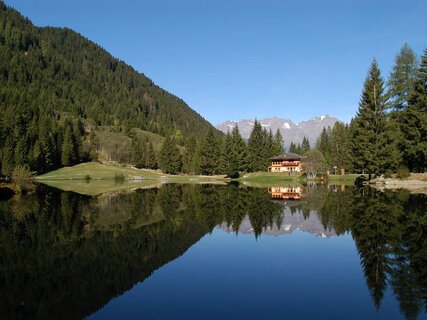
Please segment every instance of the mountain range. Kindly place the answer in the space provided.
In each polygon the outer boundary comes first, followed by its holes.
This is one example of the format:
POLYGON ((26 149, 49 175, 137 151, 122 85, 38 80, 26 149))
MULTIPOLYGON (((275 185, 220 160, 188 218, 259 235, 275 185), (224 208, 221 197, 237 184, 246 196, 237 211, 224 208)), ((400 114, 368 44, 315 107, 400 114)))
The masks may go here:
MULTIPOLYGON (((261 123, 263 128, 272 130, 274 135, 277 129, 278 129, 282 135, 285 147, 289 147, 292 142, 297 143, 301 143, 304 137, 307 137, 311 146, 314 146, 323 129, 329 126, 332 128, 335 123, 340 120, 335 117, 327 115, 323 115, 321 116, 317 116, 309 120, 296 123, 289 119, 283 119, 276 117, 257 120, 261 123)), ((244 120, 236 121, 228 120, 215 127, 225 133, 232 130, 233 127, 237 124, 241 135, 244 139, 248 139, 251 133, 255 121, 251 119, 242 119, 244 120)))

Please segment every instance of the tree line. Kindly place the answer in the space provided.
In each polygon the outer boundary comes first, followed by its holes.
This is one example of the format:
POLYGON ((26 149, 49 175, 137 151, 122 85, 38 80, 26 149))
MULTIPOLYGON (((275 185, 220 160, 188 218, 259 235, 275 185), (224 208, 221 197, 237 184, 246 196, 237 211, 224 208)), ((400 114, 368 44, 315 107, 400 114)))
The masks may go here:
POLYGON ((420 62, 411 48, 406 43, 397 55, 393 69, 385 83, 375 58, 372 62, 364 83, 357 113, 349 125, 337 122, 333 128, 324 128, 317 142, 316 148, 324 155, 326 168, 343 168, 354 172, 385 173, 390 174, 402 168, 407 169, 412 172, 424 172, 427 167, 427 49, 425 50, 420 62))

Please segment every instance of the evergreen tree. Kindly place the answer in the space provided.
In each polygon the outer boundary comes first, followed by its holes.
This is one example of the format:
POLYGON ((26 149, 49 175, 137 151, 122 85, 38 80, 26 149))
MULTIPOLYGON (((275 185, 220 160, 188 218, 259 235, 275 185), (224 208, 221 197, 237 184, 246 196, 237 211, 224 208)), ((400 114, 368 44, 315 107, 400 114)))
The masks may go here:
POLYGON ((266 158, 265 145, 265 134, 260 123, 256 120, 255 120, 253 129, 249 138, 248 144, 248 148, 250 160, 250 165, 249 167, 250 171, 265 171, 267 167, 268 159, 266 158))
MULTIPOLYGON (((72 165, 75 157, 74 154, 74 150, 75 150, 73 142, 73 136, 71 128, 72 127, 68 125, 66 128, 63 141, 61 159, 61 164, 64 166, 68 166, 72 165)), ((43 154, 43 151, 40 152, 43 154)))
POLYGON ((365 81, 357 114, 351 125, 352 134, 351 139, 352 143, 351 147, 354 158, 354 166, 359 172, 363 170, 373 173, 379 171, 387 170, 392 165, 389 163, 390 157, 387 153, 387 143, 386 120, 384 110, 387 104, 387 99, 384 90, 383 81, 376 61, 373 60, 365 81))
POLYGON ((415 54, 408 44, 405 43, 398 54, 395 59, 395 64, 387 82, 388 91, 391 101, 390 105, 394 111, 398 111, 405 110, 408 106, 409 98, 414 86, 416 78, 416 71, 418 64, 417 58, 415 54))
POLYGON ((183 158, 183 172, 189 174, 193 173, 195 171, 194 164, 194 159, 196 151, 197 143, 196 139, 193 137, 191 137, 186 140, 185 146, 186 150, 185 154, 183 158))
POLYGON ((331 131, 329 127, 327 129, 324 127, 321 134, 318 139, 316 145, 316 149, 320 151, 323 155, 325 159, 326 166, 329 167, 334 164, 331 163, 331 131))
POLYGON ((148 143, 148 147, 146 155, 146 163, 147 167, 154 170, 158 168, 157 159, 152 142, 151 141, 148 143))
POLYGON ((302 151, 302 155, 303 154, 311 150, 310 144, 308 139, 304 136, 301 147, 302 151))
POLYGON ((241 136, 238 128, 236 123, 236 125, 232 130, 231 134, 232 138, 233 152, 236 154, 238 162, 238 171, 247 171, 249 167, 249 161, 250 161, 248 153, 248 148, 246 144, 241 136))
POLYGON ((220 172, 227 175, 227 177, 233 178, 237 178, 239 175, 239 169, 238 171, 239 164, 238 157, 233 146, 233 139, 229 131, 225 136, 223 141, 220 165, 220 172))
POLYGON ((276 156, 279 155, 284 154, 284 145, 283 138, 279 130, 278 128, 274 136, 273 145, 273 149, 272 156, 276 156))
POLYGON ((142 140, 136 135, 135 135, 132 140, 131 145, 131 158, 134 165, 138 168, 143 168, 147 167, 146 154, 145 150, 146 148, 147 143, 146 139, 142 140))
POLYGON ((332 129, 330 139, 330 161, 332 166, 337 166, 337 169, 345 169, 348 171, 352 169, 351 166, 352 161, 351 157, 350 144, 349 127, 338 121, 337 121, 332 129))
POLYGON ((411 92, 407 109, 402 113, 400 126, 402 134, 401 150, 403 151, 403 157, 406 165, 411 171, 423 172, 427 167, 427 49, 425 49, 419 70, 418 69, 416 80, 414 86, 414 90, 411 92))
POLYGON ((293 142, 291 142, 288 152, 291 153, 297 153, 297 147, 295 143, 293 142))
POLYGON ((210 128, 207 133, 202 140, 201 143, 198 155, 199 167, 200 173, 204 175, 212 175, 218 172, 221 152, 220 145, 215 135, 213 128, 210 128))
POLYGON ((178 148, 174 141, 173 137, 167 137, 164 142, 161 150, 160 157, 160 167, 164 173, 171 174, 177 174, 181 171, 182 167, 181 156, 178 148))

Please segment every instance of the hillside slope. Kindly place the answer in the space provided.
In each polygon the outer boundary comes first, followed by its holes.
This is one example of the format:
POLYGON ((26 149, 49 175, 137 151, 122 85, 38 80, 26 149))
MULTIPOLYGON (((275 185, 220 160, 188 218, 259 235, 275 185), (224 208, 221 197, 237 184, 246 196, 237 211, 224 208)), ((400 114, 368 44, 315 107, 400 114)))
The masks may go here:
POLYGON ((182 100, 157 86, 143 74, 137 72, 132 67, 113 57, 101 47, 70 29, 48 27, 44 28, 36 27, 27 19, 0 1, 0 106, 3 116, 4 131, 12 131, 15 115, 24 111, 32 113, 43 112, 57 115, 64 112, 84 118, 91 118, 99 125, 113 125, 118 123, 129 128, 135 127, 165 136, 174 133, 178 130, 185 136, 201 134, 211 125, 182 100))

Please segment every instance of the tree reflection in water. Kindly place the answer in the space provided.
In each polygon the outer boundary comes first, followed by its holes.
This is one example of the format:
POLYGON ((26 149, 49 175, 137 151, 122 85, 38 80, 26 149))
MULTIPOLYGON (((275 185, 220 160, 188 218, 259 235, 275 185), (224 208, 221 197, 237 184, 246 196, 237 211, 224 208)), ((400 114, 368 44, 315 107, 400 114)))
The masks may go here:
POLYGON ((165 185, 161 188, 133 191, 89 197, 42 187, 35 194, 0 202, 0 314, 5 318, 82 318, 96 311, 114 297, 128 290, 136 283, 144 280, 156 269, 181 255, 198 240, 221 224, 237 234, 244 221, 249 221, 255 238, 268 230, 279 229, 290 222, 284 212, 307 219, 315 215, 325 232, 335 231, 336 236, 351 232, 355 241, 366 280, 374 304, 379 308, 386 288, 390 286, 406 318, 413 319, 426 310, 427 292, 427 237, 427 214, 425 208, 427 200, 425 195, 412 195, 407 192, 381 192, 371 189, 361 190, 339 187, 309 186, 296 190, 274 189, 292 195, 294 199, 276 197, 272 200, 272 190, 241 187, 237 185, 222 186, 206 185, 165 185), (297 190, 301 195, 295 196, 297 190))

